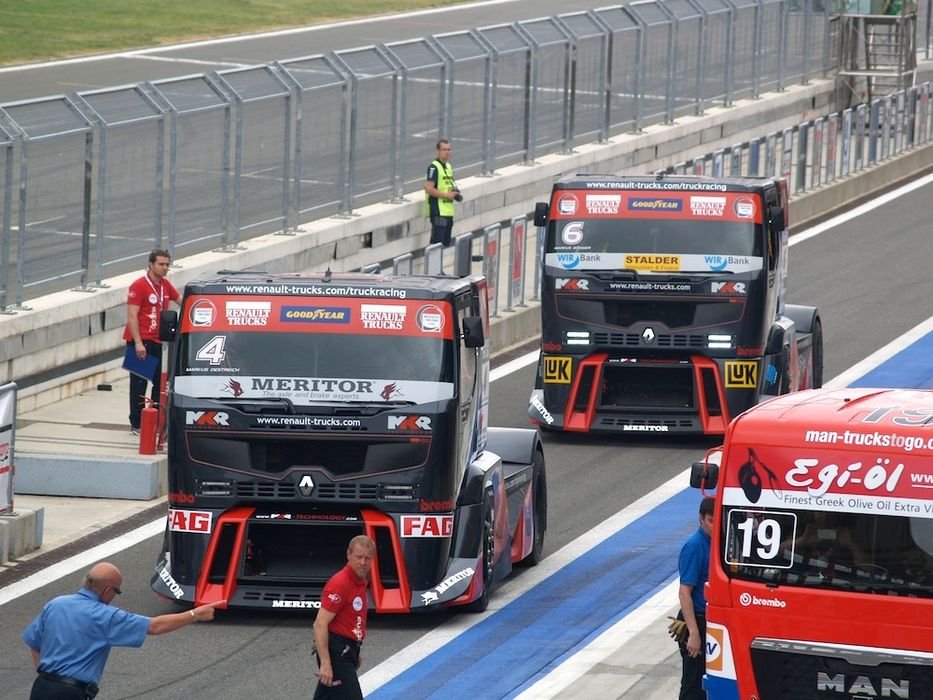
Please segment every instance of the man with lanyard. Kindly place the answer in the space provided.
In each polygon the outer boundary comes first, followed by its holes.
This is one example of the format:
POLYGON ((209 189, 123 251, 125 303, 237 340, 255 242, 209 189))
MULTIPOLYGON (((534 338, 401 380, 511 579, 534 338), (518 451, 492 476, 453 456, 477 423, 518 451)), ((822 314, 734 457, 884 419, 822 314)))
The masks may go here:
POLYGON ((431 244, 442 243, 445 247, 451 245, 451 240, 454 212, 454 202, 460 202, 463 198, 453 177, 453 169, 449 161, 451 146, 448 140, 443 138, 437 141, 436 148, 437 154, 435 160, 429 164, 424 184, 426 212, 431 224, 431 244))
POLYGON ((152 618, 132 613, 112 606, 113 599, 122 593, 123 577, 117 567, 107 562, 100 562, 92 567, 85 577, 83 587, 75 594, 58 596, 46 604, 22 634, 22 639, 30 649, 37 672, 30 696, 31 700, 84 700, 95 697, 111 648, 115 646, 141 647, 147 636, 167 633, 196 622, 213 620, 216 607, 225 605, 226 601, 215 602, 177 613, 160 615, 152 618))
POLYGON ((347 552, 347 564, 329 580, 323 589, 321 603, 313 627, 314 640, 319 669, 318 675, 319 681, 314 695, 315 699, 363 700, 357 673, 360 663, 360 648, 366 633, 367 601, 367 581, 375 553, 375 542, 365 535, 358 535, 351 539, 347 552))
MULTIPOLYGON (((152 380, 151 400, 155 403, 159 401, 161 376, 162 350, 159 338, 159 321, 161 312, 166 309, 168 304, 179 299, 179 293, 170 282, 165 279, 169 269, 170 257, 166 250, 155 249, 149 255, 146 274, 131 284, 127 294, 127 320, 123 337, 138 359, 143 361, 148 355, 157 359, 152 380)), ((129 392, 130 410, 129 418, 131 434, 138 435, 147 379, 131 371, 129 392)))
POLYGON ((678 565, 680 578, 679 597, 681 612, 678 618, 685 621, 689 634, 685 642, 678 643, 682 659, 682 675, 679 700, 706 700, 706 694, 702 687, 702 680, 705 670, 706 627, 704 585, 708 578, 714 505, 713 497, 704 497, 699 506, 699 528, 690 536, 681 549, 678 565))

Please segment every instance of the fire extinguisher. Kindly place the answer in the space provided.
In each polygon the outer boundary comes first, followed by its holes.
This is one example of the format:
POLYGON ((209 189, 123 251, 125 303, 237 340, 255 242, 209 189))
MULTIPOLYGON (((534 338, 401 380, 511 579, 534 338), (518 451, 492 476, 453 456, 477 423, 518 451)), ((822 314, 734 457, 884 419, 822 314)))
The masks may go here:
POLYGON ((156 453, 156 446, 159 418, 159 411, 151 400, 147 397, 145 407, 141 410, 139 454, 152 455, 156 453))

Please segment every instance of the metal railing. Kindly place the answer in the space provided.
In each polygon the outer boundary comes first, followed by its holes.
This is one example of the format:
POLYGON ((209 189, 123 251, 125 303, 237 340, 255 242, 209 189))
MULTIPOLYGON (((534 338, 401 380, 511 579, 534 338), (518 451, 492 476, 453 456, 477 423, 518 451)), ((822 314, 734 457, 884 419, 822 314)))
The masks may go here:
MULTIPOLYGON (((639 0, 631 4, 280 61, 270 64, 0 105, 0 312, 16 312, 32 298, 71 287, 92 292, 109 277, 139 268, 151 247, 166 247, 174 257, 215 249, 234 250, 246 239, 270 232, 292 233, 306 220, 349 215, 362 206, 418 192, 439 135, 455 140, 457 175, 492 175, 496 169, 642 128, 789 85, 831 75, 836 69, 839 16, 810 0, 639 0)), ((929 0, 921 26, 929 29, 929 0)), ((928 39, 918 51, 929 53, 928 39)))
POLYGON ((929 143, 933 129, 930 101, 933 83, 927 82, 891 95, 807 121, 779 132, 773 132, 756 139, 676 164, 667 172, 702 174, 717 176, 757 176, 786 178, 790 194, 802 194, 902 154, 910 149, 929 143))

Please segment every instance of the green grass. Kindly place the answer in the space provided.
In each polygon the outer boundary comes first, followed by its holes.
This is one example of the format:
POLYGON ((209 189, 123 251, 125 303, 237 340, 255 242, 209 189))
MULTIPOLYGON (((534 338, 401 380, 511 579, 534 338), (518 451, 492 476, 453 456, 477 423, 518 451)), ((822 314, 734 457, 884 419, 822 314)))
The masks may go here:
POLYGON ((208 37, 224 36, 312 24, 347 18, 458 4, 467 0, 0 0, 0 65, 14 64, 168 44, 208 37))

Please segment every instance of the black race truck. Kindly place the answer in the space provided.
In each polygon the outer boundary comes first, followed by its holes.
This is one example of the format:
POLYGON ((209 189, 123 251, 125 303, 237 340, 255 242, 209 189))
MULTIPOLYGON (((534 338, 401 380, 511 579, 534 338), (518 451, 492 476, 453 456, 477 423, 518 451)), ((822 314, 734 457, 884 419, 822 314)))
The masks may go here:
POLYGON ((163 319, 163 339, 172 341, 167 413, 169 509, 164 542, 152 579, 153 590, 169 599, 190 605, 225 599, 234 607, 317 608, 325 581, 346 563, 345 551, 352 536, 365 533, 377 543, 370 584, 371 608, 380 612, 407 612, 458 606, 479 611, 487 606, 491 587, 511 572, 513 564, 536 564, 542 557, 547 508, 545 461, 537 430, 488 428, 489 364, 487 289, 484 277, 400 276, 357 274, 276 275, 231 272, 192 282, 185 287, 180 314, 163 319))
POLYGON ((546 227, 542 282, 542 338, 538 371, 528 410, 531 420, 547 430, 581 432, 722 434, 731 419, 765 397, 822 385, 822 324, 816 307, 785 305, 788 247, 786 184, 782 179, 716 178, 664 174, 644 177, 573 175, 555 183, 550 201, 536 205, 535 225, 546 227))

